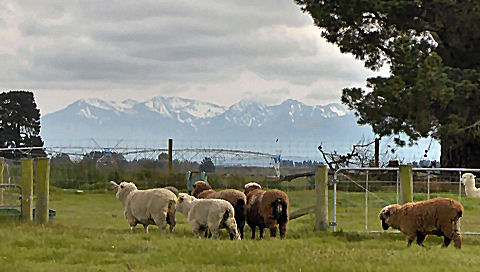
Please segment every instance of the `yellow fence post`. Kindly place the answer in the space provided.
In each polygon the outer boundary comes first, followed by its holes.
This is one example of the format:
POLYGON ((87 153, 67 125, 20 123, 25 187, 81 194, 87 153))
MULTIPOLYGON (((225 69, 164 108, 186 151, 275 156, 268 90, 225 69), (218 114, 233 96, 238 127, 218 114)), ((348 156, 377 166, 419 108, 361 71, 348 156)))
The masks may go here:
POLYGON ((315 224, 314 231, 323 231, 327 230, 329 226, 328 217, 328 169, 326 165, 316 166, 315 177, 315 189, 316 195, 315 218, 315 224))
MULTIPOLYGON (((3 184, 4 182, 3 178, 4 168, 4 158, 2 157, 0 157, 0 184, 3 184)), ((2 188, 0 188, 0 204, 3 204, 4 202, 4 189, 2 188)))
POLYGON ((399 167, 400 183, 400 204, 404 204, 408 202, 413 202, 413 178, 412 165, 400 165, 399 167))
POLYGON ((29 158, 25 158, 21 160, 21 168, 22 178, 21 182, 22 190, 22 206, 21 217, 24 222, 29 222, 33 220, 32 215, 33 190, 33 160, 29 158))
POLYGON ((50 162, 48 158, 44 157, 42 158, 36 158, 36 192, 35 215, 35 221, 39 224, 44 224, 48 223, 49 215, 49 184, 50 166, 50 162))

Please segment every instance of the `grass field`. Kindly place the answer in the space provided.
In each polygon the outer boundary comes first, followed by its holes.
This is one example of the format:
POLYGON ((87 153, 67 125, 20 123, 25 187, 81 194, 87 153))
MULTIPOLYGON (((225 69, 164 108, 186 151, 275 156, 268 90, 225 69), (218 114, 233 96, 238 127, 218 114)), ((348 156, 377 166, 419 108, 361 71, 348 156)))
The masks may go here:
MULTIPOLYGON (((338 232, 313 232, 313 215, 308 215, 292 221, 288 224, 287 239, 283 240, 267 238, 263 241, 251 240, 249 228, 246 233, 248 239, 241 241, 229 241, 224 232, 221 240, 202 239, 194 238, 182 214, 177 215, 177 225, 172 234, 163 234, 155 227, 150 227, 150 233, 145 234, 140 225, 132 235, 123 214, 121 204, 115 197, 113 192, 87 192, 77 195, 73 191, 53 189, 51 193, 51 207, 58 212, 52 223, 45 227, 5 220, 0 223, 0 271, 130 271, 245 271, 453 271, 475 271, 480 265, 480 237, 464 236, 463 250, 457 250, 452 246, 446 249, 440 247, 441 239, 434 237, 427 238, 425 249, 415 245, 407 249, 404 235, 398 234, 368 234, 364 232, 364 207, 365 195, 361 193, 338 193, 338 232)), ((475 231, 476 225, 480 231, 480 200, 464 199, 465 213, 462 223, 462 230, 475 231)), ((383 200, 395 199, 392 193, 378 192, 377 197, 369 196, 368 229, 380 230, 380 223, 376 216, 380 208, 384 206, 383 200)), ((315 204, 313 191, 291 191, 289 195, 292 210, 315 204)), ((426 195, 416 194, 415 199, 421 199, 426 195)))

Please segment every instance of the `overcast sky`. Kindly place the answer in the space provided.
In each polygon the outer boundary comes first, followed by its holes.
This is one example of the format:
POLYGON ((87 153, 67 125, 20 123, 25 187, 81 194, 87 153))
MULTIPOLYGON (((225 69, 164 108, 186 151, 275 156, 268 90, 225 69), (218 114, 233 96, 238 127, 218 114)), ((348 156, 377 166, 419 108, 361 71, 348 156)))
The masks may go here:
POLYGON ((227 106, 244 99, 254 100, 270 105, 292 98, 311 105, 339 102, 342 87, 365 86, 365 79, 376 73, 364 68, 362 62, 354 59, 351 55, 341 54, 338 48, 324 41, 308 14, 304 14, 293 0, 236 0, 114 1, 64 0, 54 1, 6 0, 0 0, 0 90, 4 91, 21 89, 34 91, 37 103, 43 115, 59 109, 81 98, 97 98, 119 101, 130 98, 140 101, 146 100, 154 96, 175 96, 197 99, 227 106))

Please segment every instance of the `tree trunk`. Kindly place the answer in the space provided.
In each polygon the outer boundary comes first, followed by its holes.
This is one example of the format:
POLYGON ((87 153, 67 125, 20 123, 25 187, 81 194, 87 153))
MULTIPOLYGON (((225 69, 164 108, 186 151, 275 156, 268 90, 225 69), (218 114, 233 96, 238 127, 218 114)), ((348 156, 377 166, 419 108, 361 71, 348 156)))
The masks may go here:
POLYGON ((444 137, 441 141, 441 158, 440 156, 441 167, 446 168, 480 168, 480 138, 470 138, 450 137, 448 138, 444 137))

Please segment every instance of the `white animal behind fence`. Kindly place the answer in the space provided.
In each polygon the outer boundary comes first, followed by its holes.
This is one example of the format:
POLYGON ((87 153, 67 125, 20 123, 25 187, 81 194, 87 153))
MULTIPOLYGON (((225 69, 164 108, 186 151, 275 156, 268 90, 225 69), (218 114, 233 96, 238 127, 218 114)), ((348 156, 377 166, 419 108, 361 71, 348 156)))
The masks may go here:
POLYGON ((462 183, 464 184, 465 188, 465 193, 467 197, 480 198, 480 191, 479 189, 475 187, 475 176, 471 173, 466 173, 462 175, 462 183))

